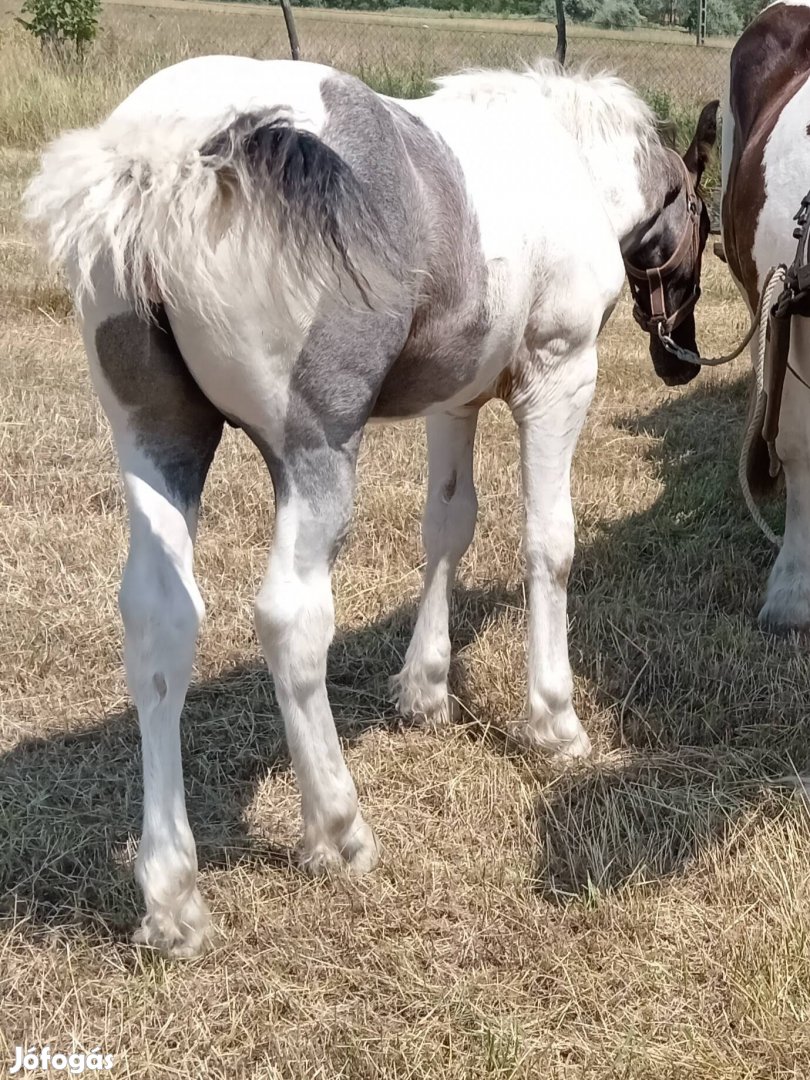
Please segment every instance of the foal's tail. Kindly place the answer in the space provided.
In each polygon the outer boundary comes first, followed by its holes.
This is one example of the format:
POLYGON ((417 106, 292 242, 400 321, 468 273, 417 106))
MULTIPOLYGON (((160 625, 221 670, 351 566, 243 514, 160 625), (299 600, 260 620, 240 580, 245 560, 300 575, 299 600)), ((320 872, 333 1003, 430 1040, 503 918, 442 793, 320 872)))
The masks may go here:
POLYGON ((155 302, 168 302, 214 321, 237 303, 241 308, 253 298, 263 313, 304 326, 322 296, 380 311, 397 305, 386 225, 351 166, 315 134, 295 127, 281 110, 274 111, 236 116, 215 126, 186 119, 148 123, 114 115, 98 127, 66 133, 50 144, 24 198, 28 218, 44 227, 51 259, 68 267, 78 302, 93 289, 98 266, 112 276, 117 290, 145 318, 155 302))

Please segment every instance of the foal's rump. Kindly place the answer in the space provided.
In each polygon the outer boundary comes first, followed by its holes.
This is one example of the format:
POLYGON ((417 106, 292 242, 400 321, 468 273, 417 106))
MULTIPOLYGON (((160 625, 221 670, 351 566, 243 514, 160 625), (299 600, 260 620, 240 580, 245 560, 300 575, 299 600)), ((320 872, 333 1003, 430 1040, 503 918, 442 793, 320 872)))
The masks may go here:
MULTIPOLYGON (((227 311, 259 310, 278 325, 306 326, 323 297, 366 309, 385 310, 402 301, 404 284, 396 225, 348 158, 330 144, 330 122, 319 89, 325 78, 348 78, 318 65, 255 61, 236 57, 209 57, 185 62, 147 79, 102 125, 62 135, 49 146, 25 195, 28 217, 44 226, 52 260, 69 267, 77 300, 93 290, 93 269, 103 264, 114 277, 116 291, 144 316, 156 301, 191 312, 209 324, 227 321, 227 311)), ((381 153, 396 154, 397 142, 389 114, 377 96, 353 79, 381 153)))

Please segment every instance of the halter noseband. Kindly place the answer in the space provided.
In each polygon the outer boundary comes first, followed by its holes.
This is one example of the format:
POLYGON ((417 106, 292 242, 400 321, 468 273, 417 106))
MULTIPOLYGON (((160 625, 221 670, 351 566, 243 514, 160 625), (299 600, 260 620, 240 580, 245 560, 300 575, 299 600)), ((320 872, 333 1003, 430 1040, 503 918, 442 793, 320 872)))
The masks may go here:
POLYGON ((662 337, 671 335, 673 331, 693 310, 700 296, 700 288, 696 281, 692 295, 672 314, 667 313, 665 290, 666 279, 684 264, 691 253, 699 280, 700 247, 700 214, 699 205, 691 175, 679 155, 674 154, 684 173, 688 215, 681 237, 672 255, 662 265, 648 269, 638 268, 625 259, 625 265, 634 302, 633 317, 645 332, 662 337), (650 316, 639 305, 642 284, 647 284, 650 300, 650 316))

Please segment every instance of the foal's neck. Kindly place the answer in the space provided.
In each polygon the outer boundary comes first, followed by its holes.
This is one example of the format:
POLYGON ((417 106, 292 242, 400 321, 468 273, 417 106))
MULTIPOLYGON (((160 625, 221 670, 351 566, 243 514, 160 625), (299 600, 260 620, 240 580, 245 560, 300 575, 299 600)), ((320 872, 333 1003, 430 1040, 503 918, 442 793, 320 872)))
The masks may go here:
POLYGON ((581 147, 595 186, 602 194, 605 208, 623 251, 631 247, 638 237, 639 232, 664 205, 668 193, 676 181, 675 172, 677 165, 672 154, 657 139, 642 149, 635 138, 629 136, 591 147, 581 147))

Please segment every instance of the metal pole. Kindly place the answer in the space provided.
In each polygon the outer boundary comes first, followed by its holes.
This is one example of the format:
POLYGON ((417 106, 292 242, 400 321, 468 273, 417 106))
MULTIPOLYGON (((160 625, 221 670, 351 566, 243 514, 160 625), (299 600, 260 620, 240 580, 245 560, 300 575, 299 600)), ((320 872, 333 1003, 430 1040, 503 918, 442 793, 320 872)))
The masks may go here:
POLYGON ((697 10, 696 44, 701 45, 705 44, 707 16, 707 0, 696 0, 697 10))
POLYGON ((289 0, 280 0, 281 5, 288 34, 292 60, 300 60, 300 46, 291 5, 289 0))

